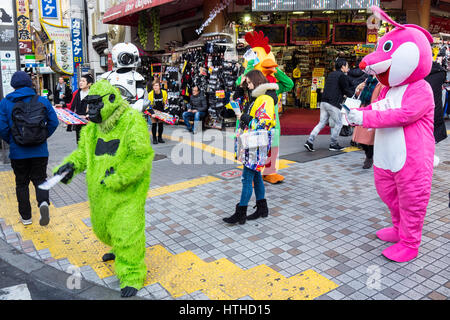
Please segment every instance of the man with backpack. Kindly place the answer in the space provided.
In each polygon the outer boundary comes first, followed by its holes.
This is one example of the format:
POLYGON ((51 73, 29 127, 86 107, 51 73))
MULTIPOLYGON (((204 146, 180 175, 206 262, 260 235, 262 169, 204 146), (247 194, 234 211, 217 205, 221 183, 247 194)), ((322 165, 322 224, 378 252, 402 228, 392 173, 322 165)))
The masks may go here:
POLYGON ((32 87, 32 81, 29 75, 22 71, 18 71, 11 77, 11 85, 15 90, 0 101, 0 136, 10 145, 10 153, 11 165, 15 175, 17 201, 22 223, 27 226, 32 223, 31 215, 32 211, 29 198, 29 184, 31 180, 36 190, 36 197, 40 211, 40 225, 45 227, 49 222, 49 191, 37 188, 40 184, 46 181, 47 175, 47 166, 49 154, 47 144, 47 138, 53 134, 58 125, 58 118, 50 102, 45 98, 38 96, 32 87))

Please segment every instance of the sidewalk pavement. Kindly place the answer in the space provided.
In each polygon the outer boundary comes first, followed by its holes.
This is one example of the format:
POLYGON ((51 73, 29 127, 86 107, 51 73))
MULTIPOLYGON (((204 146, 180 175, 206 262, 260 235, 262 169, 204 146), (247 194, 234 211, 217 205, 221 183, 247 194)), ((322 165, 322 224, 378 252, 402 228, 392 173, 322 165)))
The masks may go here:
MULTIPOLYGON (((364 155, 361 151, 332 153, 326 152, 316 161, 303 147, 306 136, 281 137, 281 173, 286 180, 280 185, 265 185, 270 212, 269 217, 247 222, 243 225, 228 226, 221 219, 232 214, 240 194, 239 163, 231 162, 213 165, 173 165, 173 148, 179 147, 173 128, 166 128, 166 144, 153 145, 158 160, 154 161, 151 186, 146 204, 146 257, 148 276, 144 288, 139 291, 137 298, 206 300, 213 299, 345 299, 354 300, 377 299, 437 300, 450 298, 450 242, 448 197, 450 172, 450 139, 437 144, 437 153, 441 159, 441 165, 435 169, 432 192, 424 227, 419 257, 408 263, 394 263, 384 258, 380 252, 389 245, 377 239, 374 232, 391 224, 389 212, 376 193, 373 181, 373 170, 362 170, 364 155)), ((0 190, 3 200, 0 204, 0 258, 64 289, 88 299, 119 298, 119 282, 113 271, 113 264, 101 262, 101 256, 110 249, 97 240, 91 229, 84 175, 77 176, 71 185, 59 185, 51 191, 51 221, 47 227, 39 227, 37 209, 33 214, 33 225, 25 227, 20 223, 15 196, 13 175, 8 165, 0 165, 0 190), (82 289, 72 290, 67 287, 67 280, 75 270, 83 276, 82 289)), ((76 147, 75 136, 59 128, 49 143, 51 153, 49 171, 76 147)), ((223 143, 233 134, 218 132, 224 140, 196 143, 185 141, 181 143, 204 154, 227 157, 232 150, 223 143)), ((329 136, 319 137, 315 144, 316 150, 328 148, 329 136)), ((340 145, 349 146, 349 138, 341 138, 340 145)))

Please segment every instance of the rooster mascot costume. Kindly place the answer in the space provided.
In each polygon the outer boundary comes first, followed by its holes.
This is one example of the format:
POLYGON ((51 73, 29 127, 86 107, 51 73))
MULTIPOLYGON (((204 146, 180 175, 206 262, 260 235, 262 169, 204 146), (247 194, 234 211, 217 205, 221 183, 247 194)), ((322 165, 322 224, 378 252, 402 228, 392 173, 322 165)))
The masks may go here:
POLYGON ((122 297, 134 296, 143 285, 146 276, 145 251, 145 203, 150 183, 150 177, 154 152, 151 146, 147 124, 141 113, 131 108, 128 103, 122 97, 118 89, 114 87, 106 80, 101 80, 93 84, 87 97, 89 109, 88 113, 90 122, 81 131, 81 136, 77 149, 63 161, 63 165, 55 169, 56 174, 68 173, 61 182, 69 183, 73 176, 86 170, 86 179, 93 231, 100 240, 107 245, 112 247, 112 252, 103 255, 103 261, 115 260, 115 271, 120 281, 121 293, 122 297))
MULTIPOLYGON (((269 45, 269 39, 265 37, 262 31, 254 31, 246 33, 245 39, 257 56, 257 61, 253 60, 244 62, 243 66, 245 69, 244 73, 236 80, 236 85, 240 86, 242 77, 250 71, 254 69, 261 71, 271 83, 277 83, 279 88, 276 92, 277 96, 278 96, 282 93, 290 91, 294 86, 293 82, 279 67, 269 45)), ((278 103, 275 103, 275 111, 276 125, 272 142, 272 147, 270 153, 268 162, 265 167, 263 173, 263 178, 264 180, 273 184, 279 183, 283 181, 284 177, 277 173, 276 165, 279 151, 280 131, 280 124, 278 110, 278 103)))
POLYGON ((377 231, 377 237, 383 241, 396 243, 383 250, 382 254, 389 259, 398 262, 405 262, 414 259, 418 254, 424 220, 431 191, 435 142, 433 134, 434 106, 433 92, 429 84, 424 79, 430 72, 432 63, 431 36, 428 31, 416 25, 402 25, 395 22, 379 8, 374 6, 372 10, 376 17, 396 27, 379 40, 376 50, 364 58, 359 67, 366 72, 375 75, 385 87, 381 90, 378 100, 363 110, 356 109, 349 111, 348 122, 368 128, 375 128, 374 157, 374 170, 375 186, 380 197, 390 210, 393 226, 377 231))

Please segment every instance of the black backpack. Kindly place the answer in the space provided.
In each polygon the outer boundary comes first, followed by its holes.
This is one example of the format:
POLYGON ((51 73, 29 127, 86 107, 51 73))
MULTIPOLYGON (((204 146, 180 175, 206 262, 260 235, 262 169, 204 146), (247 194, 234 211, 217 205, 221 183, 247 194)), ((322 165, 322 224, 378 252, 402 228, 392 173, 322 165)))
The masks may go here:
POLYGON ((36 146, 45 142, 48 137, 47 122, 47 111, 45 105, 37 100, 40 96, 36 95, 27 103, 21 100, 15 104, 12 110, 12 117, 13 125, 11 129, 13 140, 14 138, 15 143, 21 146, 36 146))

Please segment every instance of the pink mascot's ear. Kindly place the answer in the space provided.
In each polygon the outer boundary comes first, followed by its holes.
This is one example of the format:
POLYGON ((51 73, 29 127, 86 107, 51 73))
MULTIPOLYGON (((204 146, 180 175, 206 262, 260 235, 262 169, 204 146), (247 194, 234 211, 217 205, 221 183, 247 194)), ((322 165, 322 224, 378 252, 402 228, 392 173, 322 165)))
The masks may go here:
POLYGON ((396 22, 391 18, 380 8, 376 6, 373 6, 369 8, 373 13, 377 19, 387 22, 401 29, 403 29, 406 27, 396 22))
POLYGON ((417 25, 411 24, 406 24, 404 25, 405 27, 414 28, 419 30, 423 33, 424 33, 427 39, 430 43, 431 44, 434 42, 433 38, 429 32, 425 29, 417 25))

